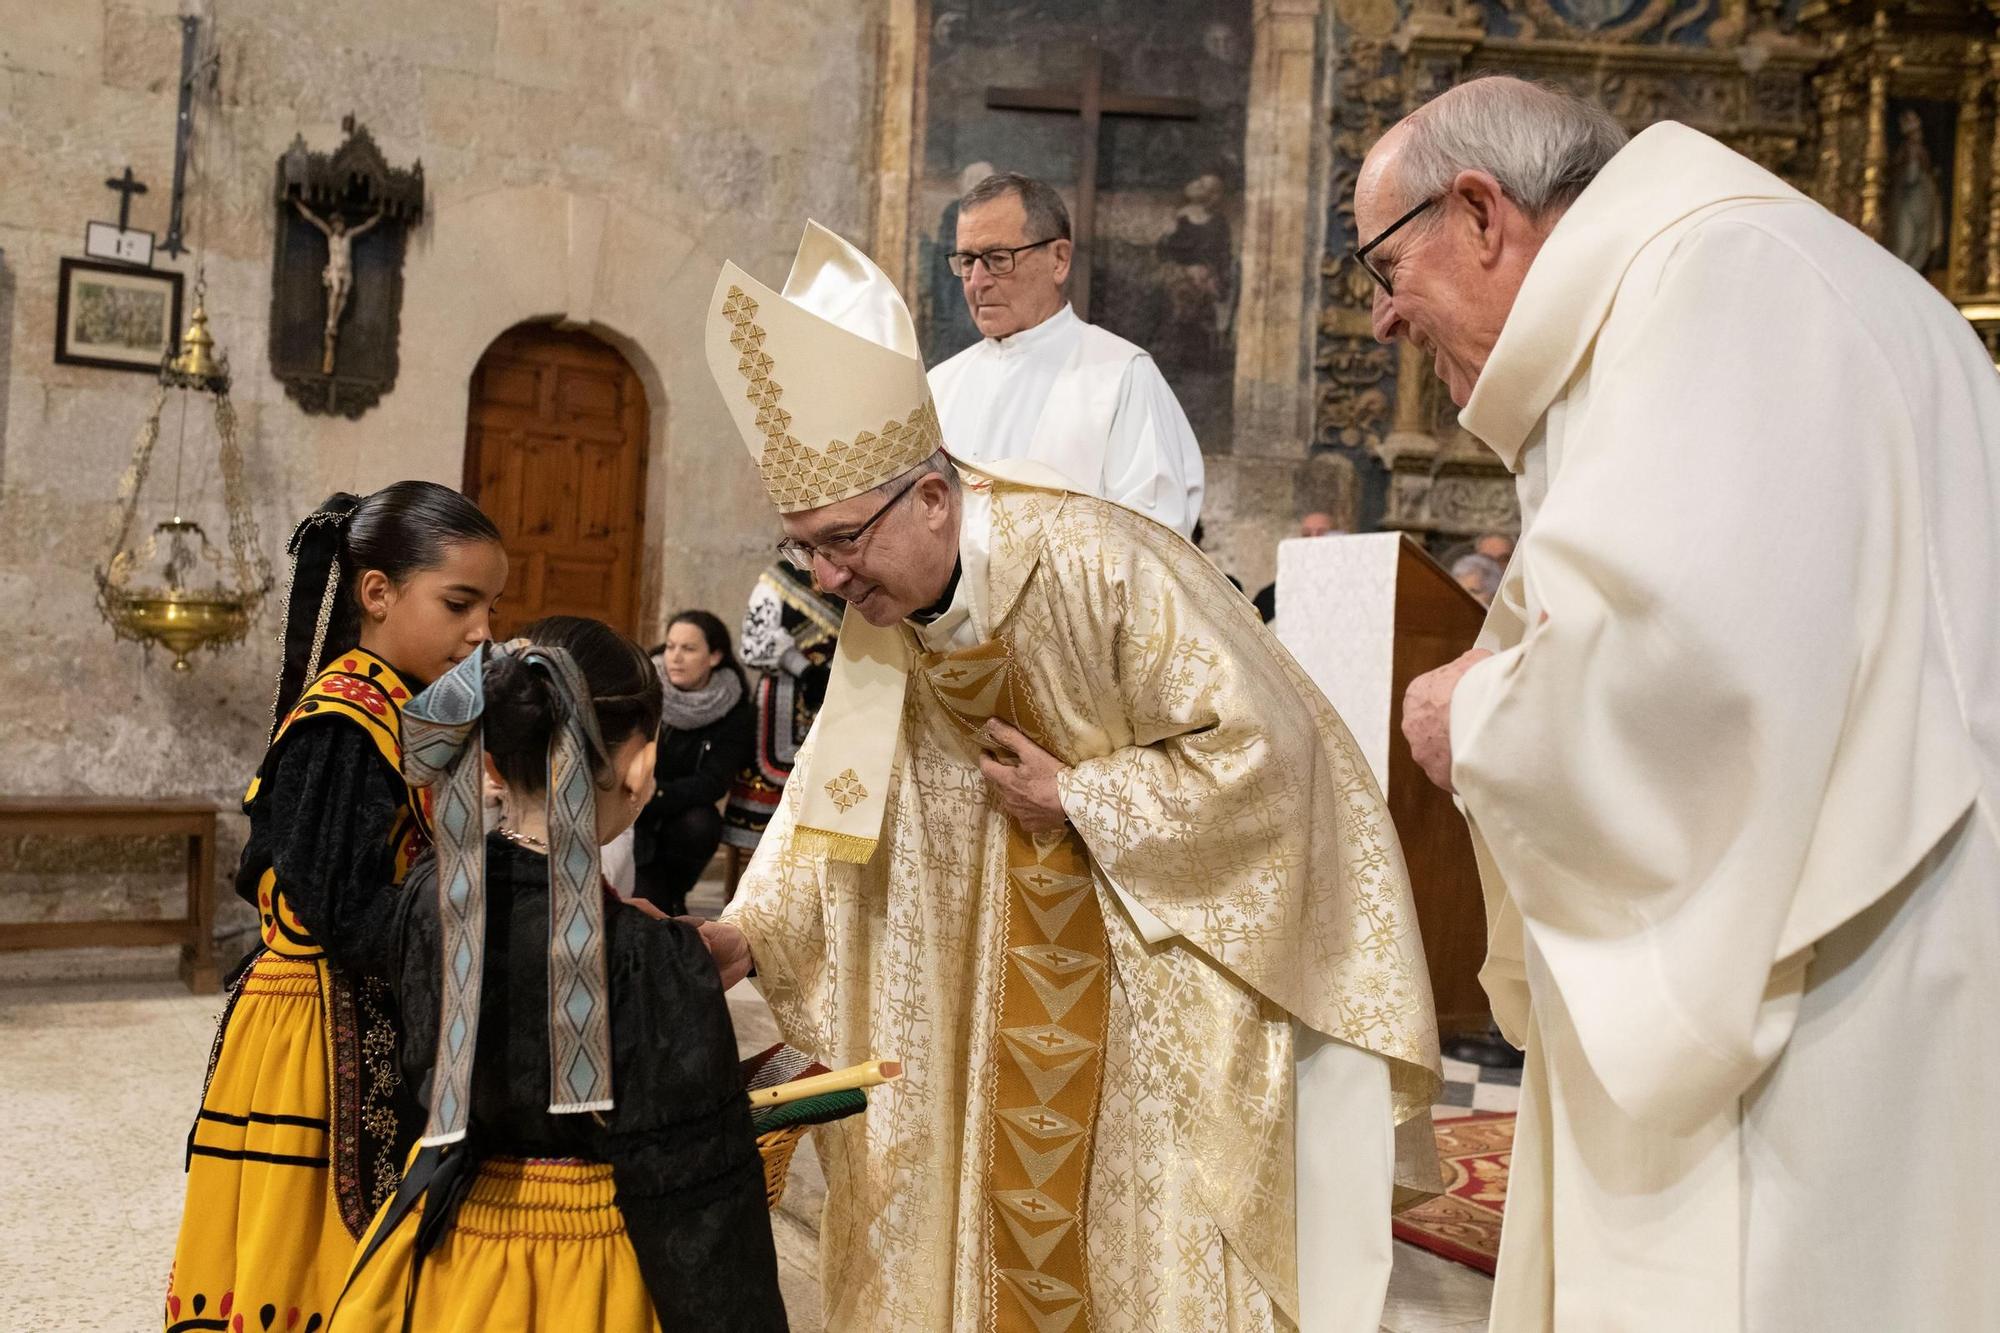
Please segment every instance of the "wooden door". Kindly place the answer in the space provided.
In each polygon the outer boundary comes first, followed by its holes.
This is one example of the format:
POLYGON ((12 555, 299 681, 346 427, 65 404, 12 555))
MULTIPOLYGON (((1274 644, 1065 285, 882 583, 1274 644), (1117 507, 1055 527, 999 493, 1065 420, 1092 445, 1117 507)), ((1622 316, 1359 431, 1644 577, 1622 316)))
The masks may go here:
POLYGON ((528 323, 510 330, 488 347, 471 381, 464 489, 501 528, 510 562, 507 590, 496 615, 495 634, 502 639, 541 615, 570 614, 597 618, 630 635, 638 621, 647 412, 643 389, 631 366, 615 348, 588 334, 528 323))

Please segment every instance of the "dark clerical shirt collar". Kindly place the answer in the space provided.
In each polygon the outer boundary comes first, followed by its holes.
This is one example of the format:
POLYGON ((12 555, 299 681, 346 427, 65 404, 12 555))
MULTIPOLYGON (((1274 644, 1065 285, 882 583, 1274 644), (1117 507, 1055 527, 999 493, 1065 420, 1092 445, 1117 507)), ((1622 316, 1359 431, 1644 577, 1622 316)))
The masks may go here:
POLYGON ((928 626, 944 615, 951 607, 962 576, 963 567, 961 559, 955 565, 951 577, 939 598, 928 606, 911 614, 908 619, 918 624, 928 626))

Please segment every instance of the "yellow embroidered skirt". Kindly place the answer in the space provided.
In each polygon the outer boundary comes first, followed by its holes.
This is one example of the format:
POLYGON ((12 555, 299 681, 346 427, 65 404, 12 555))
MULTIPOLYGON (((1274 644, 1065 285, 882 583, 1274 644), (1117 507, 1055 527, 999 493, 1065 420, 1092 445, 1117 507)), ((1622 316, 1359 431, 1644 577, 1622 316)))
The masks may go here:
POLYGON ((240 984, 192 1139, 185 1203, 165 1312, 167 1330, 233 1328, 233 1316, 241 1312, 245 1329, 316 1333, 323 1327, 357 1244, 342 1221, 330 1179, 328 1130, 331 1087, 324 1001, 318 963, 266 953, 240 984))
MULTIPOLYGON (((610 1166, 602 1163, 495 1157, 482 1164, 446 1235, 425 1260, 409 1327, 428 1333, 485 1333, 496 1329, 533 1333, 603 1330, 607 1333, 660 1333, 615 1194, 610 1166)), ((332 1327, 342 1333, 401 1330, 414 1238, 423 1207, 418 1206, 373 1255, 341 1299, 332 1327)))

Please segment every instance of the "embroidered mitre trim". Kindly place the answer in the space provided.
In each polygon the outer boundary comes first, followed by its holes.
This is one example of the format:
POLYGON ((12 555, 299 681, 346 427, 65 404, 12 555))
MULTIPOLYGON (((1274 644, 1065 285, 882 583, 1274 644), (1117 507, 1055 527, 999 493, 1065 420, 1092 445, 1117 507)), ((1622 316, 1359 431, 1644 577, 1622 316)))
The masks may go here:
POLYGON ((773 377, 774 359, 764 350, 765 330, 754 322, 758 303, 738 286, 730 286, 720 312, 734 327, 729 339, 739 355, 737 368, 747 382, 746 395, 757 408, 756 424, 766 438, 757 466, 776 508, 783 514, 811 510, 851 498, 913 469, 943 447, 941 428, 933 403, 927 398, 902 421, 889 420, 878 431, 862 430, 851 442, 835 439, 815 450, 788 432, 793 417, 779 405, 783 388, 773 377))

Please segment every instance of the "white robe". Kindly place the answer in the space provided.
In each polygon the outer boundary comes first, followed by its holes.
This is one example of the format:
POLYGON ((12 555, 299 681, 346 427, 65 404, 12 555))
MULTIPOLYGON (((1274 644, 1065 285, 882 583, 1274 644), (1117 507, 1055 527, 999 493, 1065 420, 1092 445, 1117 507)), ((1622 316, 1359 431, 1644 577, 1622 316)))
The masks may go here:
POLYGON ((1189 536, 1199 516, 1204 484, 1203 456, 1186 417, 1151 357, 1135 344, 1079 319, 1068 305, 1041 324, 1008 338, 983 340, 930 370, 929 378, 948 451, 971 464, 1028 458, 1055 469, 1073 489, 1123 504, 1189 536))
POLYGON ((1760 169, 1685 127, 1666 123, 1639 135, 1570 209, 1537 257, 1461 421, 1522 475, 1526 529, 1481 641, 1498 653, 1466 674, 1452 702, 1453 774, 1482 865, 1491 942, 1484 978, 1503 1029, 1529 1052, 1491 1327, 1514 1330, 1950 1330, 2000 1327, 2000 1199, 1983 1172, 2000 1069, 1986 1054, 2000 999, 2000 376, 1958 313, 1888 253, 1760 169))

